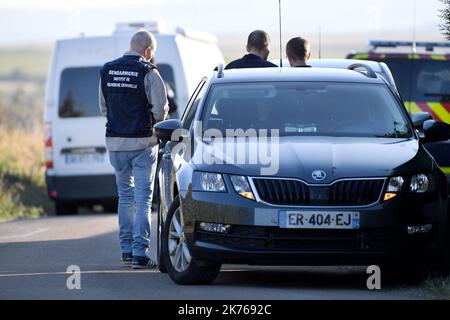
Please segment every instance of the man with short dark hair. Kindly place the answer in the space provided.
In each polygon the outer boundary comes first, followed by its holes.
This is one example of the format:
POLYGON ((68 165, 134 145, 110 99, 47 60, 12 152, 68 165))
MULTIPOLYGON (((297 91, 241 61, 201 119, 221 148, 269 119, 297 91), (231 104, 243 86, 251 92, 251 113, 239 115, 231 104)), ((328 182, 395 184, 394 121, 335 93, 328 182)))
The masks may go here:
POLYGON ((297 37, 290 39, 286 46, 286 53, 291 67, 312 67, 308 63, 311 56, 310 46, 309 41, 305 39, 300 37, 297 37))
POLYGON ((101 113, 107 117, 106 134, 106 144, 109 151, 110 161, 115 170, 119 199, 118 215, 120 244, 122 252, 122 261, 134 269, 153 267, 157 264, 148 258, 148 252, 150 241, 150 215, 153 189, 153 180, 155 175, 158 152, 157 139, 152 134, 154 124, 165 119, 168 111, 166 90, 162 79, 156 67, 149 62, 156 49, 156 41, 154 37, 149 31, 143 30, 135 34, 131 40, 130 50, 121 57, 105 64, 101 71, 101 75, 99 95, 101 113))
POLYGON ((260 30, 256 30, 249 35, 246 47, 248 54, 240 59, 233 61, 226 66, 225 69, 259 68, 272 67, 277 67, 276 65, 268 61, 267 61, 270 51, 270 39, 268 34, 264 31, 260 30))

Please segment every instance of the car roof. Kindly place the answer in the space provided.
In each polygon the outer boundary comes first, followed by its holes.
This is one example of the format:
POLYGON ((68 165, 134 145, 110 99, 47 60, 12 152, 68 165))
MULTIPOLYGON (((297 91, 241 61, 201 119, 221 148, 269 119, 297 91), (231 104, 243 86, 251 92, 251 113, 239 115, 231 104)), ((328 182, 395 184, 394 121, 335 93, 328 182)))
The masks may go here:
MULTIPOLYGON (((313 67, 320 68, 346 69, 348 69, 349 66, 356 63, 362 63, 367 65, 372 68, 375 72, 379 73, 383 72, 379 62, 371 60, 360 61, 356 62, 355 59, 312 59, 307 62, 313 67)), ((288 59, 282 59, 283 68, 291 68, 288 59)), ((281 60, 272 59, 269 61, 279 66, 281 60)))
POLYGON ((216 71, 214 78, 212 79, 212 83, 226 83, 249 82, 291 81, 310 82, 344 82, 363 83, 384 84, 384 81, 379 77, 375 78, 371 78, 361 72, 344 69, 328 68, 311 68, 263 68, 241 69, 223 70, 223 77, 218 77, 216 71))
MULTIPOLYGON (((356 63, 361 63, 367 65, 372 68, 375 72, 379 73, 383 72, 379 62, 368 60, 355 62, 355 59, 310 59, 309 64, 313 67, 323 68, 344 69, 348 69, 349 66, 356 63)), ((282 66, 285 66, 284 61, 282 66)), ((289 63, 287 60, 287 66, 289 63)))

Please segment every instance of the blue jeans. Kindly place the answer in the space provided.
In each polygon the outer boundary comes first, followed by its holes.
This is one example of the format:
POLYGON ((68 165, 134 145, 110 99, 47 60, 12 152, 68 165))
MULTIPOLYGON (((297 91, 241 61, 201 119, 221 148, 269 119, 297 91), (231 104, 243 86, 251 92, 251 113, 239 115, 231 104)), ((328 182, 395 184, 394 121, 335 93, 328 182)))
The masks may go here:
POLYGON ((122 253, 128 253, 132 252, 133 256, 145 256, 150 243, 150 218, 153 189, 153 184, 157 163, 158 146, 151 146, 146 149, 138 151, 110 151, 109 154, 111 164, 115 170, 117 186, 118 186, 119 202, 118 211, 120 244, 122 253))

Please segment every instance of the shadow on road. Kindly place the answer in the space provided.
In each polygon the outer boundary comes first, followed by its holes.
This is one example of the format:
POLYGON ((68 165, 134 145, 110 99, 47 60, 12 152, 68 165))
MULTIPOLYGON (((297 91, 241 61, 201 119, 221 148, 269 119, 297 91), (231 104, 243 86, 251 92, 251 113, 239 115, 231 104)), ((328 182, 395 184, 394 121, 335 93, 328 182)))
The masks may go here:
MULTIPOLYGON (((117 232, 107 233, 81 239, 0 243, 0 298, 5 299, 15 298, 20 299, 265 299, 305 299, 314 298, 336 299, 347 298, 359 299, 384 298, 381 293, 373 295, 366 288, 367 275, 365 268, 335 267, 262 267, 225 265, 215 282, 209 286, 179 286, 173 283, 166 274, 161 274, 157 270, 133 271, 121 265, 117 232), (82 273, 82 290, 78 292, 69 291, 66 286, 66 268, 71 265, 80 266, 82 273)), ((390 297, 408 298, 410 293, 404 293, 409 289, 392 282, 383 282, 383 290, 390 297)))
POLYGON ((217 285, 227 285, 252 286, 284 288, 337 288, 366 289, 366 283, 368 276, 365 272, 365 268, 335 267, 290 267, 287 270, 283 267, 252 267, 242 266, 241 270, 227 266, 222 271, 215 283, 217 285))

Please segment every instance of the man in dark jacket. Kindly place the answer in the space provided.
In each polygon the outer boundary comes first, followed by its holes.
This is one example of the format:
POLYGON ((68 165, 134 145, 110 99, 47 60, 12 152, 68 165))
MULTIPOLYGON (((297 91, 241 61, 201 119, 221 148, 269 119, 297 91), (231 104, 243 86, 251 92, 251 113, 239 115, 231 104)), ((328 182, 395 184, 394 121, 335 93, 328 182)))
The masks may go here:
POLYGON ((251 33, 248 38, 247 44, 247 48, 248 54, 240 59, 233 61, 226 66, 225 69, 258 68, 273 67, 277 67, 276 65, 268 61, 267 61, 270 51, 270 39, 268 34, 264 31, 260 30, 256 30, 251 33))
POLYGON ((310 44, 306 39, 299 37, 295 37, 288 41, 286 48, 286 54, 288 58, 291 67, 295 68, 302 67, 312 67, 308 63, 311 56, 310 44))
POLYGON ((166 89, 156 66, 148 62, 152 57, 156 49, 156 41, 153 35, 147 31, 140 31, 134 35, 131 41, 130 50, 121 57, 105 64, 101 71, 101 77, 99 95, 101 113, 107 117, 106 134, 106 144, 109 151, 110 161, 115 170, 119 199, 118 215, 119 221, 119 235, 123 262, 135 269, 154 267, 155 263, 147 257, 150 241, 150 214, 153 189, 153 181, 156 169, 158 150, 157 139, 152 133, 153 126, 156 122, 164 120, 167 115, 168 110, 166 89))

